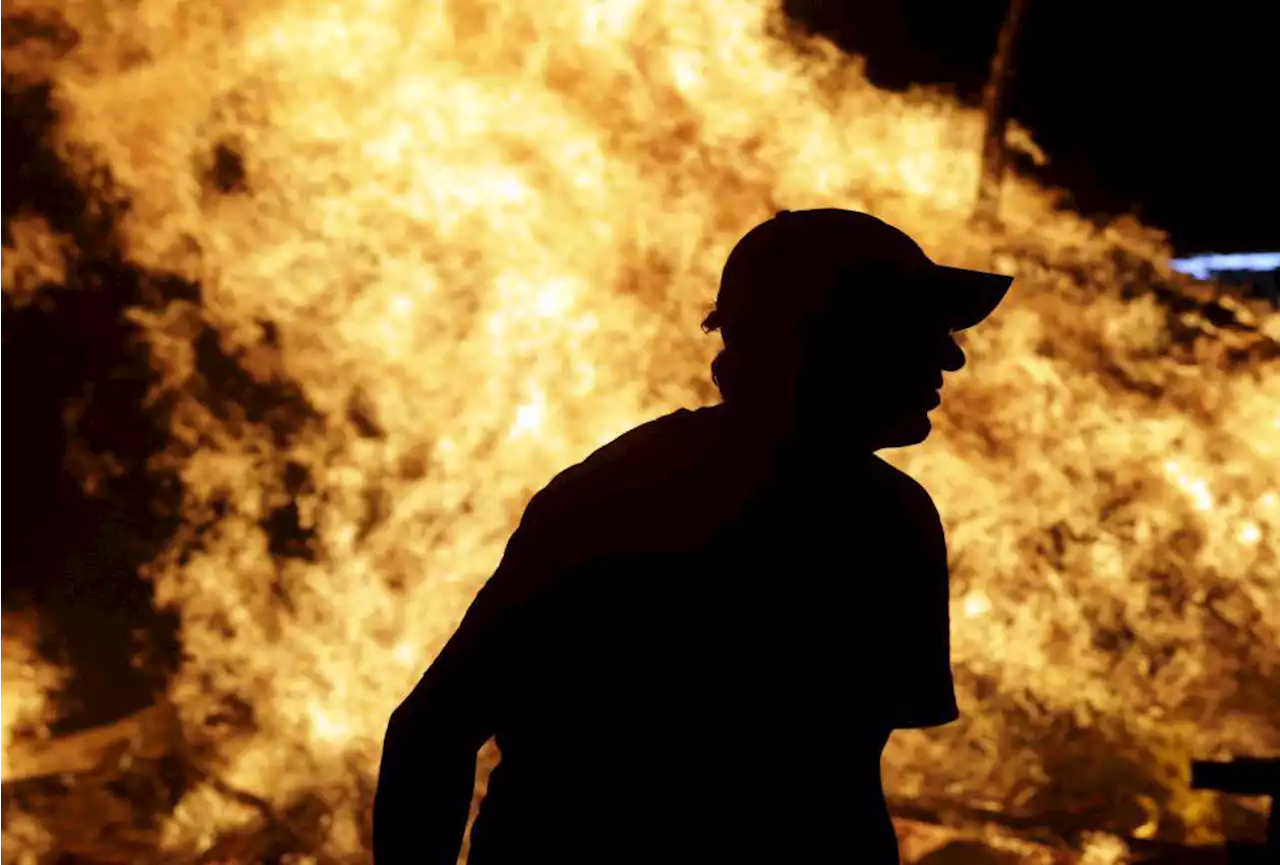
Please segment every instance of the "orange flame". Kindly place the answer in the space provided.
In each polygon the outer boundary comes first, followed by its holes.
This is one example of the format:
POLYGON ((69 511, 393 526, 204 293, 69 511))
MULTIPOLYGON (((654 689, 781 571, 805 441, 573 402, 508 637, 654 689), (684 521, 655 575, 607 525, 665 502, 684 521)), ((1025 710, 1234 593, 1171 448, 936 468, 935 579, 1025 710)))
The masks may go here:
MULTIPOLYGON (((495 563, 525 500, 555 472, 631 425, 667 409, 711 400, 706 366, 715 349, 697 330, 730 243, 775 208, 835 204, 870 210, 909 230, 938 258, 1017 272, 1015 297, 968 341, 972 370, 956 376, 932 440, 892 458, 932 490, 948 525, 954 574, 954 649, 965 721, 939 731, 899 734, 888 756, 892 792, 1016 806, 1038 801, 1084 753, 1054 719, 1097 733, 1090 746, 1143 764, 1136 797, 1157 790, 1170 831, 1211 839, 1217 819, 1178 773, 1189 755, 1280 748, 1262 707, 1228 698, 1222 683, 1278 669, 1280 616, 1280 375, 1274 361, 1234 372, 1213 363, 1185 367, 1169 360, 1165 311, 1150 297, 1123 303, 1101 289, 1118 277, 1115 249, 1171 280, 1162 238, 1137 226, 1103 231, 1057 207, 1054 192, 1012 177, 1004 194, 1005 234, 1000 239, 966 228, 981 134, 979 114, 933 93, 881 93, 827 41, 781 33, 778 14, 761 0, 570 3, 376 0, 101 4, 67 0, 58 8, 82 38, 72 53, 39 62, 65 108, 62 142, 88 144, 134 201, 123 230, 130 259, 202 283, 206 307, 134 313, 147 331, 168 392, 176 395, 173 458, 185 486, 187 527, 151 568, 159 603, 180 607, 188 663, 171 687, 185 724, 198 731, 219 696, 235 693, 253 705, 259 731, 222 749, 222 779, 277 805, 321 789, 334 810, 327 852, 348 856, 358 848, 351 774, 372 775, 386 716, 423 670, 495 563), (230 346, 298 384, 322 417, 283 452, 260 428, 221 421, 193 395, 192 316, 215 322, 230 346), (295 497, 303 524, 314 529, 315 561, 272 559, 259 518, 289 495, 280 477, 285 460, 305 466, 312 485, 295 497), (240 189, 216 195, 203 180, 217 145, 241 155, 240 189), (202 553, 176 554, 225 493, 232 505, 202 533, 202 553), (382 432, 370 436, 345 417, 354 399, 382 432), (264 350, 257 321, 276 324, 282 350, 264 350)), ((191 852, 254 815, 204 786, 180 802, 165 831, 166 849, 191 852)), ((1113 783, 1103 767, 1078 783, 1113 783)), ((1274 313, 1257 326, 1280 334, 1274 313)))

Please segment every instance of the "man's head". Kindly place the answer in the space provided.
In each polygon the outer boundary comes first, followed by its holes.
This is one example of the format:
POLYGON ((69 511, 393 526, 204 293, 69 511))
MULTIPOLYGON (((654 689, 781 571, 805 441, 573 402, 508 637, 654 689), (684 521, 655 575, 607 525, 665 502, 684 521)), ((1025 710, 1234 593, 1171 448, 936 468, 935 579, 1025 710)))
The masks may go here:
POLYGON ((878 449, 919 443, 930 431, 928 412, 938 405, 943 372, 958 370, 966 360, 953 335, 985 319, 1003 299, 1013 279, 1008 276, 935 265, 908 235, 872 216, 846 209, 784 211, 748 232, 733 249, 725 265, 715 309, 704 322, 704 330, 721 330, 726 348, 713 365, 713 375, 727 403, 749 409, 748 414, 789 433, 878 449))

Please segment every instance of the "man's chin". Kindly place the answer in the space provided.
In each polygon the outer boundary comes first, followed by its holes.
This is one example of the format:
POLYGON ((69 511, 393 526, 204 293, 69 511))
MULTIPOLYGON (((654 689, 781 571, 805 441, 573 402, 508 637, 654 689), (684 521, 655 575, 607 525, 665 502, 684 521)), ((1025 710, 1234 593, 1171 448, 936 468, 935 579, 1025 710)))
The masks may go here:
POLYGON ((922 411, 908 415, 885 430, 878 438, 877 449, 905 447, 922 443, 932 431, 932 425, 927 412, 922 411))

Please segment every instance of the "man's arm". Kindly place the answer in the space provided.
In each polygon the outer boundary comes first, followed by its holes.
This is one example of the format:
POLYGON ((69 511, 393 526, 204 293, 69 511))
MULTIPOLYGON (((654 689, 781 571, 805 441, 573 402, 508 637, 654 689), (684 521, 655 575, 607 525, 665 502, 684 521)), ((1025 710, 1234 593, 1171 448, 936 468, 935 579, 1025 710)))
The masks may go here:
POLYGON ((474 789, 477 751, 488 737, 483 709, 488 698, 481 691, 488 686, 479 656, 486 648, 476 644, 465 621, 408 697, 391 715, 385 738, 374 804, 373 827, 374 861, 380 865, 408 862, 453 865, 457 860, 474 789))
POLYGON ((477 752, 494 731, 496 701, 507 682, 503 673, 515 648, 510 614, 520 606, 523 594, 539 581, 545 557, 533 553, 528 515, 510 540, 498 569, 478 594, 454 635, 405 701, 393 712, 386 733, 374 805, 373 826, 374 859, 377 865, 397 865, 404 862, 456 865, 474 792, 477 752))

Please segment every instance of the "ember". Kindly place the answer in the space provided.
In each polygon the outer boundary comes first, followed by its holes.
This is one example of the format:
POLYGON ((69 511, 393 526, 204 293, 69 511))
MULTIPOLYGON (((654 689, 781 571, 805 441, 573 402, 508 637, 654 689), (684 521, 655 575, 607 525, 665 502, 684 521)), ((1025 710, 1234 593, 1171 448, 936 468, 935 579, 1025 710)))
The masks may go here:
POLYGON ((966 224, 978 169, 981 116, 936 93, 881 93, 828 42, 791 32, 763 0, 544 3, 380 0, 96 4, 77 0, 16 0, 4 9, 5 164, 4 238, 5 348, 9 446, 9 499, 3 694, 5 862, 71 853, 107 861, 261 861, 296 852, 327 863, 364 860, 371 786, 386 717, 437 651, 496 562, 525 501, 556 471, 645 417, 714 398, 706 368, 717 347, 697 329, 730 243, 775 208, 836 204, 869 210, 903 227, 941 259, 1018 274, 1018 293, 965 345, 981 375, 958 375, 927 445, 892 457, 931 489, 948 525, 953 568, 954 656, 964 720, 945 728, 895 737, 886 768, 911 860, 962 833, 1027 857, 1064 849, 1086 862, 1116 861, 1141 843, 1209 843, 1262 831, 1263 808, 1190 788, 1190 760, 1280 753, 1280 313, 1174 273, 1163 236, 1128 219, 1102 227, 1058 208, 1055 192, 1013 177, 1004 189, 1000 232, 966 224))

